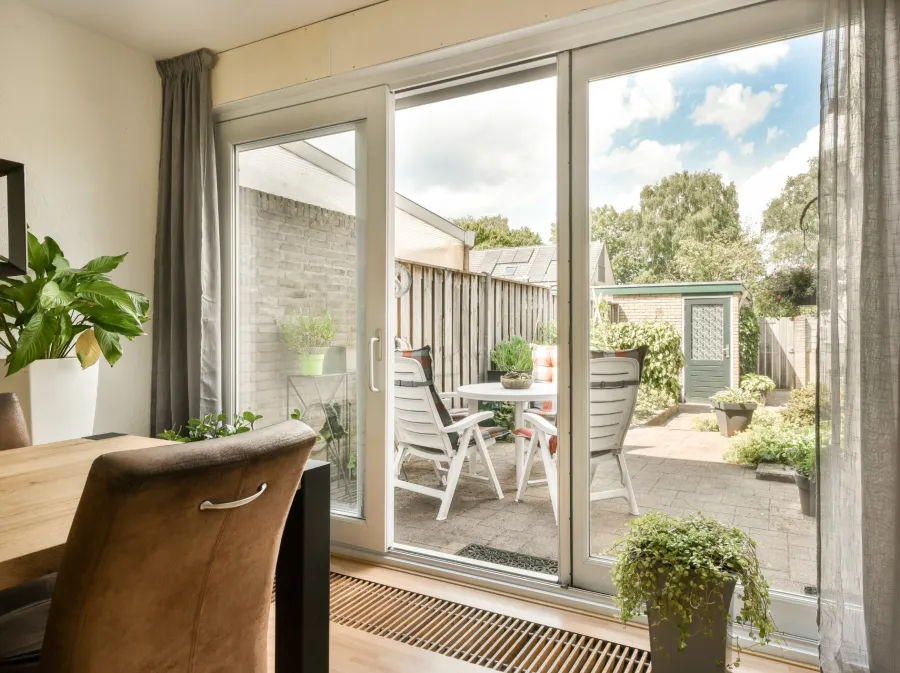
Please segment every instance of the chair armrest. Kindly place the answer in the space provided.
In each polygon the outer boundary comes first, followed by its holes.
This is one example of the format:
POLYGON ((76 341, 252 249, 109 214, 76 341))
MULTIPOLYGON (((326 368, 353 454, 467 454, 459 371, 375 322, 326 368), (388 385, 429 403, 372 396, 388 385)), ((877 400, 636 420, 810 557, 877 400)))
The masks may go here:
POLYGON ((552 436, 558 436, 558 429, 550 423, 544 418, 536 414, 528 413, 527 412, 523 414, 523 420, 538 430, 552 436))
POLYGON ((492 419, 494 414, 490 411, 485 411, 470 415, 448 426, 443 427, 442 432, 447 433, 460 432, 469 428, 475 426, 484 421, 492 419))
POLYGON ((438 393, 439 397, 442 401, 444 401, 452 399, 457 396, 456 395, 456 394, 452 392, 441 392, 443 393, 438 393))

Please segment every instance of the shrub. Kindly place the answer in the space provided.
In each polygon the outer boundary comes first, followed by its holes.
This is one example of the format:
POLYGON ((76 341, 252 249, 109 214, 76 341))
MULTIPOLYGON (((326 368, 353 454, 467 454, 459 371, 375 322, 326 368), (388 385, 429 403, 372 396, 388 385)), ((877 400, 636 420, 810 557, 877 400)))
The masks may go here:
POLYGON ((814 446, 805 445, 800 447, 793 457, 792 464, 799 474, 811 480, 815 480, 816 472, 816 455, 814 446))
POLYGON ((791 464, 805 451, 815 451, 815 432, 813 426, 798 427, 785 422, 778 413, 760 415, 760 420, 755 417, 749 428, 733 437, 724 453, 724 457, 727 462, 755 466, 761 462, 791 464))
POLYGON ((335 328, 332 316, 328 313, 321 317, 293 314, 284 318, 278 322, 283 343, 292 351, 302 356, 314 353, 331 345, 335 335, 335 328))
POLYGON ((533 363, 530 345, 520 336, 514 336, 508 341, 497 343, 491 353, 491 362, 496 369, 506 372, 526 371, 531 372, 533 368, 533 363))
POLYGON ((677 399, 680 395, 681 388, 680 381, 681 371, 684 366, 681 337, 670 323, 659 321, 612 323, 602 319, 595 321, 591 329, 591 348, 595 350, 610 349, 630 349, 647 345, 648 352, 644 362, 642 377, 642 384, 654 389, 667 392, 677 399))
POLYGON ((713 401, 721 403, 742 404, 752 404, 757 402, 757 396, 753 393, 740 388, 731 387, 718 392, 710 397, 713 401))
POLYGON ((816 397, 816 384, 812 381, 801 388, 791 391, 789 402, 782 413, 783 419, 788 423, 797 426, 805 426, 815 423, 817 402, 816 397))
POLYGON ((538 323, 535 333, 534 343, 540 345, 556 345, 558 342, 558 326, 555 320, 538 323))
POLYGON ((740 381, 740 387, 744 390, 748 391, 757 395, 757 400, 763 394, 775 390, 776 386, 775 382, 770 378, 766 376, 754 373, 750 373, 741 376, 740 381))
POLYGON ((675 403, 675 399, 669 392, 652 388, 648 386, 641 385, 638 390, 637 398, 634 415, 634 420, 639 421, 647 420, 654 417, 659 412, 670 407, 675 403))
POLYGON ((200 418, 189 419, 186 430, 182 427, 170 429, 158 434, 157 437, 165 440, 185 443, 193 442, 245 433, 254 429, 254 423, 263 417, 250 411, 246 411, 234 415, 231 423, 225 413, 215 414, 208 414, 200 418))
POLYGON ((719 430, 718 421, 714 413, 698 416, 694 421, 693 426, 695 430, 706 432, 716 432, 719 430))
POLYGON ((768 586, 761 569, 754 542, 744 531, 700 514, 682 517, 669 517, 657 512, 652 512, 630 522, 628 535, 614 546, 617 556, 612 576, 617 589, 616 601, 624 623, 645 613, 652 628, 667 619, 679 630, 679 651, 683 650, 689 635, 711 631, 712 620, 724 617, 731 624, 732 618, 717 600, 726 584, 736 579, 742 587, 741 610, 733 621, 748 626, 751 636, 766 644, 775 630, 770 610, 768 586), (703 624, 692 624, 691 619, 699 614, 703 624))
POLYGON ((758 359, 760 336, 759 318, 754 308, 749 306, 740 307, 739 316, 739 368, 741 376, 755 372, 758 364, 758 359))

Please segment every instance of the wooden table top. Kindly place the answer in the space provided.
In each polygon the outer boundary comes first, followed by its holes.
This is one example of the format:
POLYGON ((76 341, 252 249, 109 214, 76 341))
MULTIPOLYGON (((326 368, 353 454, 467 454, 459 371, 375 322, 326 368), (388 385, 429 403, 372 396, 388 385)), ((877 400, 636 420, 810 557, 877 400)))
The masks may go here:
POLYGON ((102 454, 158 446, 169 443, 159 439, 125 435, 100 440, 80 439, 0 451, 0 590, 58 570, 67 536, 92 462, 102 454))

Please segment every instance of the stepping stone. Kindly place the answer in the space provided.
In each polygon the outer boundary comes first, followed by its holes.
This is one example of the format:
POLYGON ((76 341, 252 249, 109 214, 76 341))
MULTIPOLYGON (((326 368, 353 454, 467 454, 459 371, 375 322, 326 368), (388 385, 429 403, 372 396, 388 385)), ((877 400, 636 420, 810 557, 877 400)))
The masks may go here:
POLYGON ((794 468, 788 465, 769 463, 759 463, 756 469, 756 479, 781 482, 790 483, 794 483, 794 468))

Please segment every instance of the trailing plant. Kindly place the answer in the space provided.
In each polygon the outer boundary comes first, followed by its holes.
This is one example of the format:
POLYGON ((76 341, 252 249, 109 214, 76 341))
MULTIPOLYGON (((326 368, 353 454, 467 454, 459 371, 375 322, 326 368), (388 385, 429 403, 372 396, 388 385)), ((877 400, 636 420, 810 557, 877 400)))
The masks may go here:
POLYGON ((719 428, 718 421, 713 412, 709 414, 703 414, 694 419, 693 428, 696 430, 704 432, 718 432, 719 428))
POLYGON ((739 323, 738 327, 739 339, 739 370, 742 377, 756 372, 758 361, 760 338, 759 318, 754 308, 750 306, 742 306, 739 311, 739 323))
POLYGON ((714 621, 721 619, 747 626, 751 637, 763 644, 769 643, 776 629, 771 615, 768 588, 756 552, 756 544, 745 532, 701 514, 671 518, 659 512, 652 512, 629 522, 630 530, 612 549, 618 554, 612 576, 617 589, 616 602, 621 611, 621 618, 624 623, 646 613, 651 628, 667 620, 679 630, 678 652, 685 648, 688 636, 698 633, 711 634, 714 621), (742 600, 740 612, 733 619, 721 598, 726 585, 736 580, 741 586, 742 600), (699 618, 703 623, 692 624, 693 618, 699 618))
POLYGON ((717 403, 736 404, 755 404, 758 400, 756 394, 738 387, 730 387, 714 394, 710 399, 717 403))
POLYGON ((7 375, 11 375, 37 360, 65 358, 74 350, 83 368, 91 367, 102 356, 113 366, 122 356, 121 338, 131 339, 144 335, 142 324, 148 321, 149 301, 145 295, 116 286, 107 275, 123 262, 127 254, 96 257, 80 268, 72 267, 55 240, 47 236, 42 243, 29 231, 27 239, 29 273, 22 277, 0 278, 0 344, 7 352, 7 375))
POLYGON ((491 362, 496 369, 506 372, 531 372, 533 368, 531 349, 527 341, 520 336, 514 336, 508 341, 500 342, 495 345, 491 353, 491 362))
POLYGON ((305 316, 298 314, 291 314, 278 322, 283 343, 292 351, 302 356, 316 352, 331 345, 335 335, 334 321, 331 315, 327 313, 322 316, 305 316))
POLYGON ((591 330, 591 348, 595 350, 616 349, 630 349, 647 345, 648 351, 643 363, 642 384, 654 389, 666 391, 678 400, 681 390, 681 371, 685 364, 681 338, 672 324, 662 321, 612 323, 602 318, 594 321, 591 330))
POLYGON ((540 345, 557 345, 558 341, 558 326, 555 320, 538 323, 535 333, 534 343, 540 345))
POLYGON ((332 403, 323 405, 325 416, 325 420, 323 425, 319 432, 319 436, 328 443, 339 441, 349 435, 342 418, 342 403, 338 402, 332 403))
POLYGON ((744 390, 752 393, 757 396, 757 400, 760 399, 761 395, 776 389, 776 384, 770 377, 754 373, 750 373, 741 376, 740 381, 740 388, 744 390))
POLYGON ((788 423, 797 426, 807 426, 815 423, 817 402, 816 387, 816 382, 810 382, 800 388, 791 391, 788 403, 782 413, 783 419, 788 423))
POLYGON ((645 385, 639 386, 635 408, 634 416, 634 420, 639 421, 647 420, 654 417, 661 411, 669 408, 675 403, 675 399, 668 391, 656 389, 645 385))
POLYGON ((800 427, 785 422, 779 413, 757 414, 748 429, 734 436, 730 441, 724 453, 724 457, 727 462, 753 466, 764 463, 794 464, 796 457, 806 451, 815 452, 815 431, 812 425, 800 427))
POLYGON ((187 424, 187 428, 181 427, 170 429, 158 434, 157 437, 165 440, 185 443, 200 441, 246 433, 254 429, 255 423, 263 417, 251 411, 245 411, 234 415, 230 422, 227 414, 223 413, 206 415, 201 418, 190 419, 187 424))

